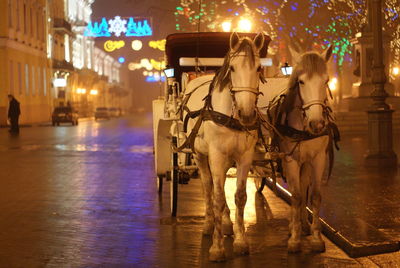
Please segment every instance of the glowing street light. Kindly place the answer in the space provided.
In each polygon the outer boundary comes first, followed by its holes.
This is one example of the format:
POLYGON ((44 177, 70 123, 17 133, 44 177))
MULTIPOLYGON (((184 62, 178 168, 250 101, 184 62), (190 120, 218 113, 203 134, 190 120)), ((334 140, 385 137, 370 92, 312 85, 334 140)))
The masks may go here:
POLYGON ((97 89, 94 89, 90 90, 90 95, 98 95, 98 90, 97 89))
POLYGON ((86 94, 86 89, 82 88, 77 88, 76 91, 77 94, 86 94))
POLYGON ((238 26, 238 31, 245 32, 250 32, 252 27, 252 24, 250 20, 245 18, 243 18, 239 21, 238 26))
POLYGON ((232 25, 230 21, 224 21, 221 26, 222 26, 223 31, 225 32, 229 32, 231 31, 231 27, 232 25))
POLYGON ((338 79, 335 77, 330 80, 328 85, 330 90, 332 91, 336 91, 337 89, 338 79))
POLYGON ((392 69, 392 73, 394 76, 398 76, 400 72, 400 68, 399 67, 395 67, 392 69))

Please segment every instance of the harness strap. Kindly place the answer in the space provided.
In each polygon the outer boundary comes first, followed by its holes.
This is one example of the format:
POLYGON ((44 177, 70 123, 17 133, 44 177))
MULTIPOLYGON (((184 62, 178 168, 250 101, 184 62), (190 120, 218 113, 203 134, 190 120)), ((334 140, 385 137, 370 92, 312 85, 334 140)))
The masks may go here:
POLYGON ((219 112, 212 110, 205 109, 203 112, 203 119, 204 121, 208 120, 212 120, 215 123, 234 130, 241 131, 255 130, 259 128, 259 123, 257 120, 255 124, 254 124, 248 127, 243 126, 237 119, 231 117, 219 112))

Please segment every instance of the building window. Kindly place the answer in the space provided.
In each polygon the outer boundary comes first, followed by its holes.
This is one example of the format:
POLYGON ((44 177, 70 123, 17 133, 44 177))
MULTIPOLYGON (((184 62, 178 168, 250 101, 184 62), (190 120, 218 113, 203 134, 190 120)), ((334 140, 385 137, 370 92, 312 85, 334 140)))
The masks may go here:
POLYGON ((16 7, 16 19, 17 29, 19 32, 20 28, 20 4, 19 0, 17 0, 16 7))
POLYGON ((35 93, 35 68, 32 64, 32 68, 31 77, 32 77, 31 82, 31 92, 34 97, 35 93))
POLYGON ((10 61, 10 73, 9 77, 10 75, 9 91, 10 94, 14 94, 14 68, 13 61, 10 61))
POLYGON ((37 73, 36 71, 37 77, 37 95, 40 96, 41 94, 42 79, 41 70, 40 66, 37 67, 37 73))
POLYGON ((25 93, 28 97, 29 93, 29 65, 27 64, 25 64, 25 93))
POLYGON ((34 15, 32 7, 30 9, 30 23, 31 21, 30 26, 30 34, 33 38, 34 34, 33 28, 34 22, 34 15))
POLYGON ((22 69, 21 64, 19 61, 17 65, 18 69, 18 91, 21 96, 22 93, 22 69))
POLYGON ((13 21, 12 23, 13 18, 12 15, 13 15, 12 4, 12 0, 8 0, 8 21, 9 27, 12 27, 13 25, 13 21))
POLYGON ((66 34, 64 36, 65 41, 64 39, 65 55, 65 60, 68 62, 70 62, 70 45, 69 36, 70 35, 66 34))
POLYGON ((23 18, 24 24, 23 22, 24 26, 24 32, 26 35, 27 31, 27 12, 26 5, 24 2, 23 7, 23 18))
POLYGON ((49 59, 52 58, 52 35, 49 34, 48 36, 47 51, 47 56, 49 59))
POLYGON ((42 69, 43 77, 43 95, 46 96, 47 94, 47 79, 46 72, 45 68, 42 69))
POLYGON ((36 37, 39 41, 40 39, 40 14, 39 10, 36 14, 36 37))

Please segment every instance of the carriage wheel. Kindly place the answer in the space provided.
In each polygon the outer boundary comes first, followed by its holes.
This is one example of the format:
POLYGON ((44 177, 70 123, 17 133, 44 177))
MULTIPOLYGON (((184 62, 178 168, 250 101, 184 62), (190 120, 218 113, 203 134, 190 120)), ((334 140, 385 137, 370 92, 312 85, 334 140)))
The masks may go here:
POLYGON ((266 179, 267 181, 266 177, 261 177, 263 178, 256 178, 255 180, 255 184, 257 191, 257 192, 261 193, 263 190, 266 184, 266 179))
MULTIPOLYGON (((179 174, 178 165, 178 153, 173 151, 172 156, 171 179, 170 190, 171 211, 171 215, 176 218, 177 211, 178 191, 178 185, 179 177, 178 179, 179 174)), ((177 137, 172 137, 172 144, 177 147, 177 137)))

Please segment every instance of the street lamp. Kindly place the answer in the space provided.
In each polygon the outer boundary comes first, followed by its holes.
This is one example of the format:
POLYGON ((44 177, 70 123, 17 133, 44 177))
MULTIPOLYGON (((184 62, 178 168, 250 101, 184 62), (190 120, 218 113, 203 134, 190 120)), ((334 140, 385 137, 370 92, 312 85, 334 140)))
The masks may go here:
POLYGON ((231 25, 232 27, 231 21, 224 21, 221 26, 222 26, 223 31, 226 32, 230 32, 231 30, 231 25))
POLYGON ((400 72, 400 68, 399 67, 395 67, 392 69, 392 73, 394 76, 398 76, 400 72))
POLYGON ((293 67, 291 66, 290 66, 286 61, 285 64, 280 68, 282 73, 284 74, 282 75, 289 76, 292 74, 293 67))
POLYGON ((250 20, 246 18, 242 18, 242 20, 241 18, 238 24, 238 31, 245 32, 250 32, 252 27, 252 24, 250 20))

